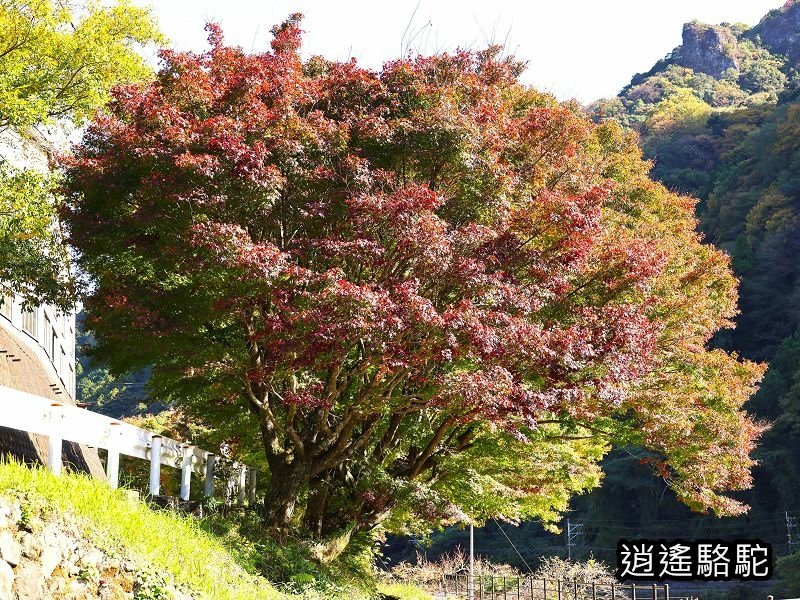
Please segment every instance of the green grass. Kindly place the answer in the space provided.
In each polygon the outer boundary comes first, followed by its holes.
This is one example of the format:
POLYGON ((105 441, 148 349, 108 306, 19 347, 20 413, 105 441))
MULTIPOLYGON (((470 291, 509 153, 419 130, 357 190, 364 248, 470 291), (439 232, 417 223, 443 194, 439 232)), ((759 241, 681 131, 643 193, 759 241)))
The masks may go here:
POLYGON ((350 556, 345 554, 340 562, 325 569, 308 559, 301 541, 280 545, 263 533, 252 514, 215 515, 202 521, 170 511, 152 508, 145 502, 131 497, 122 490, 112 490, 102 481, 71 473, 56 477, 43 467, 28 467, 12 459, 0 460, 0 496, 19 501, 23 510, 23 519, 70 514, 84 529, 84 534, 95 546, 109 554, 130 556, 147 572, 170 575, 174 582, 187 588, 198 597, 213 600, 334 600, 362 600, 375 597, 376 593, 405 600, 432 600, 430 595, 410 585, 376 583, 371 567, 371 554, 355 544, 350 556), (268 580, 288 582, 284 587, 289 593, 277 589, 268 580))
POLYGON ((402 584, 397 583, 395 584, 379 584, 378 588, 381 593, 391 597, 400 598, 404 600, 432 600, 433 597, 428 593, 412 585, 402 584))
POLYGON ((289 597, 277 590, 264 579, 248 573, 240 566, 220 541, 202 530, 193 518, 165 511, 151 509, 145 502, 129 498, 123 491, 110 489, 105 483, 82 475, 70 474, 57 477, 43 468, 30 468, 14 461, 0 462, 0 495, 19 499, 28 504, 28 509, 69 513, 86 526, 86 533, 100 549, 110 552, 122 551, 148 563, 150 568, 170 574, 177 583, 187 586, 194 592, 216 600, 269 600, 289 597))

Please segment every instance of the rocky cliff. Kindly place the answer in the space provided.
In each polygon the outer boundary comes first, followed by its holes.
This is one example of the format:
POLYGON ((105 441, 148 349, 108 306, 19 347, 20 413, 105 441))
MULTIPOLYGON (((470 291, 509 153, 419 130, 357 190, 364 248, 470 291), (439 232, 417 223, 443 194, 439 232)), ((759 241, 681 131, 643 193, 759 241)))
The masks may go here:
POLYGON ((787 57, 793 63, 800 62, 800 0, 789 0, 782 8, 774 10, 764 17, 758 25, 749 32, 749 36, 760 40, 761 44, 771 52, 787 57))
POLYGON ((697 72, 704 73, 719 79, 729 69, 738 70, 738 40, 736 35, 729 27, 708 25, 697 22, 692 22, 684 25, 682 38, 683 42, 674 59, 675 64, 689 68, 697 72))
MULTIPOLYGON (((666 75, 674 81, 676 69, 687 69, 701 77, 708 77, 727 84, 718 96, 728 96, 717 102, 708 102, 715 106, 732 106, 748 102, 748 96, 765 92, 773 102, 800 68, 800 0, 789 0, 785 5, 770 12, 754 28, 744 24, 725 23, 714 25, 693 21, 684 25, 682 35, 682 44, 674 49, 648 72, 635 75, 631 83, 621 94, 651 78, 666 75)), ((715 94, 714 90, 699 91, 697 96, 707 102, 715 94)), ((713 83, 695 82, 683 87, 713 87, 713 83)), ((764 102, 764 98, 759 97, 756 102, 764 102)))

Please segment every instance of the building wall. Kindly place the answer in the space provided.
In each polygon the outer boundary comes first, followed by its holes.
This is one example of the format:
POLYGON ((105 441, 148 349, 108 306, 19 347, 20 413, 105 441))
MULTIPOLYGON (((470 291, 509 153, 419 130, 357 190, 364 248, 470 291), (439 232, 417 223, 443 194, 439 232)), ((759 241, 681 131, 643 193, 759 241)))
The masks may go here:
MULTIPOLYGON (((66 404, 74 404, 73 398, 66 390, 64 384, 39 341, 15 326, 4 316, 0 316, 0 386, 5 386, 66 404)), ((0 390, 0 461, 7 453, 28 463, 46 464, 48 452, 48 442, 46 437, 12 429, 2 426, 2 409, 5 398, 0 390)), ((97 477, 103 477, 103 467, 96 450, 71 442, 64 442, 62 450, 62 460, 68 469, 89 473, 97 477)), ((39 311, 37 315, 41 317, 47 312, 39 311)), ((74 375, 71 383, 74 390, 74 375)), ((68 367, 65 372, 71 373, 68 367)))
MULTIPOLYGON (((76 392, 75 313, 63 314, 48 306, 39 306, 29 309, 24 309, 20 298, 15 296, 0 281, 0 385, 20 390, 67 404, 75 404, 76 392)), ((47 459, 47 437, 2 427, 2 404, 4 399, 0 393, 0 459, 7 454, 30 463, 45 463, 47 459)), ((40 147, 10 130, 0 131, 0 158, 15 168, 45 171, 48 167, 47 157, 40 147)), ((66 441, 63 445, 62 459, 67 468, 90 473, 97 477, 103 477, 103 466, 95 449, 66 441)))
POLYGON ((20 298, 10 293, 9 289, 0 284, 0 326, 16 337, 18 341, 29 347, 36 358, 43 366, 44 371, 52 381, 52 386, 57 395, 65 394, 71 401, 76 398, 75 313, 62 314, 49 306, 40 306, 30 309, 23 308, 20 298))

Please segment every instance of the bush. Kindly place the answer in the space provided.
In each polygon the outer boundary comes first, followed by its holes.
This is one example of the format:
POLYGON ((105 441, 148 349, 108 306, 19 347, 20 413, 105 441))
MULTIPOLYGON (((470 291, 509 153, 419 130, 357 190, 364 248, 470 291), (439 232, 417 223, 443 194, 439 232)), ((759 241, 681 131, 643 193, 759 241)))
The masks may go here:
POLYGON ((610 585, 617 582, 613 572, 606 564, 591 557, 585 562, 574 562, 557 557, 542 557, 540 565, 534 574, 534 578, 560 580, 575 580, 579 582, 610 585))
POLYGON ((772 592, 775 595, 781 597, 797 597, 800 593, 800 552, 790 555, 778 558, 776 564, 776 575, 779 581, 775 586, 772 592))

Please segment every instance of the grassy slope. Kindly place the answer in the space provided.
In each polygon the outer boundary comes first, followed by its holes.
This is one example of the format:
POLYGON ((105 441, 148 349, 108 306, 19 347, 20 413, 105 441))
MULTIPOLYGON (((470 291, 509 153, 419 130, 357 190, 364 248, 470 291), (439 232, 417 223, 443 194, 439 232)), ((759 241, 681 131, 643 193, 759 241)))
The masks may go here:
MULTIPOLYGON (((86 526, 85 535, 99 548, 110 553, 117 551, 132 555, 156 571, 170 574, 177 583, 187 586, 199 596, 215 600, 299 600, 300 596, 283 594, 262 577, 253 574, 253 558, 250 551, 252 544, 238 535, 232 526, 225 535, 217 536, 203 530, 194 518, 166 511, 151 509, 146 502, 130 498, 123 490, 112 490, 102 482, 83 475, 67 474, 57 477, 44 468, 30 468, 13 461, 0 462, 0 495, 19 499, 36 511, 43 510, 70 514, 86 526)), ((413 600, 428 600, 431 596, 418 589, 403 585, 378 585, 378 590, 389 597, 413 600)), ((356 590, 345 583, 338 593, 309 591, 301 595, 305 598, 331 598, 335 596, 355 600, 362 598, 362 590, 356 590)))
POLYGON ((151 510, 144 502, 128 498, 124 492, 110 489, 102 482, 78 475, 56 477, 43 468, 31 469, 13 461, 0 464, 0 493, 73 515, 86 525, 86 532, 101 549, 111 551, 122 549, 149 563, 152 568, 171 574, 177 582, 211 598, 222 600, 269 600, 287 597, 277 591, 265 580, 245 572, 221 543, 199 528, 193 519, 168 512, 151 510))

